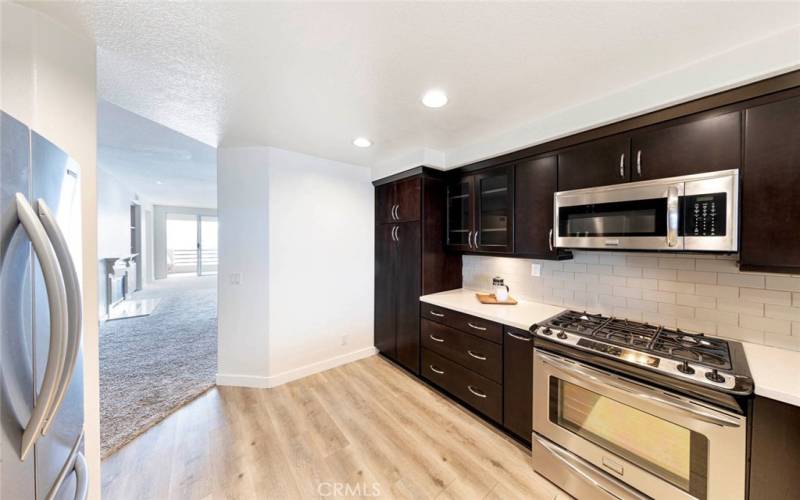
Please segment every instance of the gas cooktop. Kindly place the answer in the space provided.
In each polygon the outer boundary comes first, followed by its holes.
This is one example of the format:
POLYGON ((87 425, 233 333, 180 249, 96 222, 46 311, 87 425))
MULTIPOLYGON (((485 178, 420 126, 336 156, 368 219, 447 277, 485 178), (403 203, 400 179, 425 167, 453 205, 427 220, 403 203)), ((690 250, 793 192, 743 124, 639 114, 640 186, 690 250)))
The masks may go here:
POLYGON ((742 349, 739 343, 674 329, 583 312, 567 311, 531 327, 530 331, 537 337, 548 341, 642 367, 688 382, 723 390, 732 390, 752 384, 742 349), (732 349, 741 354, 732 355, 732 349))

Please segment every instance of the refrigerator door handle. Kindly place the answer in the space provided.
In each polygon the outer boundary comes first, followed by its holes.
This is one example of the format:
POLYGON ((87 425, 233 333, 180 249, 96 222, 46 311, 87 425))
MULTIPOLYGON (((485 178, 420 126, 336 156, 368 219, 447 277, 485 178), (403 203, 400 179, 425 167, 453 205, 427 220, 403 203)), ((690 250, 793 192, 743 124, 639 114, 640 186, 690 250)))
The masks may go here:
POLYGON ((50 334, 49 351, 40 392, 34 403, 30 419, 23 432, 20 453, 20 459, 24 461, 36 442, 41 436, 55 398, 66 355, 66 339, 68 327, 66 288, 56 256, 41 222, 22 193, 15 194, 18 219, 28 235, 41 266, 48 298, 50 318, 50 334))
POLYGON ((54 401, 42 432, 43 435, 48 432, 63 401, 73 375, 81 345, 82 325, 82 310, 80 286, 75 266, 65 238, 58 224, 44 200, 38 198, 37 203, 38 215, 53 247, 60 266, 66 291, 68 316, 68 329, 65 360, 54 401))
POLYGON ((75 470, 77 482, 75 498, 77 500, 85 500, 88 498, 89 482, 89 478, 88 467, 86 463, 85 458, 82 452, 78 452, 76 456, 74 470, 75 470))

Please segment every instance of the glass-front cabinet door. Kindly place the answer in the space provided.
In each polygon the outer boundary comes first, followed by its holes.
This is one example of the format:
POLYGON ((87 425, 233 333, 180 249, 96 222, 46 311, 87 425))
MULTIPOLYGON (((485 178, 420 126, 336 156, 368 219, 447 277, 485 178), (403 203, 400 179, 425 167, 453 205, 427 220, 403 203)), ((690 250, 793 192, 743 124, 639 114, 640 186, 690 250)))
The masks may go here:
POLYGON ((447 185, 447 204, 446 208, 447 226, 446 242, 447 246, 455 250, 464 250, 468 251, 473 249, 473 176, 468 176, 453 181, 447 185))
POLYGON ((472 238, 478 251, 487 252, 509 253, 513 251, 513 209, 514 205, 513 166, 505 166, 492 169, 484 173, 476 174, 474 184, 476 203, 475 229, 477 236, 472 238))

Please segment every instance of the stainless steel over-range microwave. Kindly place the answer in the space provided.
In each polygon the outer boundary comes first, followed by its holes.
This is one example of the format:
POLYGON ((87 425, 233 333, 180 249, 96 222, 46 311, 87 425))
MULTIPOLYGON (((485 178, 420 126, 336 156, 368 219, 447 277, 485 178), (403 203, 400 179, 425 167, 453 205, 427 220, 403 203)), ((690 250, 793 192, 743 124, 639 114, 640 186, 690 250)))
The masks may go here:
POLYGON ((734 252, 738 250, 739 170, 722 171, 569 191, 557 192, 554 197, 554 242, 556 247, 570 248, 734 252))

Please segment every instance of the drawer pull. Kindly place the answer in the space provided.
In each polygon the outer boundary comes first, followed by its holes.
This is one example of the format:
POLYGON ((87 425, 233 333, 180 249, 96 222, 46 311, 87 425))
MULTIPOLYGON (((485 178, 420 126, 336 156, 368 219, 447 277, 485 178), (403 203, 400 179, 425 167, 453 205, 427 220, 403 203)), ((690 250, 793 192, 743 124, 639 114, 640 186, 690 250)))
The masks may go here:
POLYGON ((429 365, 429 367, 434 373, 441 374, 439 375, 446 373, 442 370, 437 369, 434 365, 429 365))
POLYGON ((529 342, 530 342, 531 339, 529 337, 525 337, 517 335, 508 331, 505 333, 511 337, 522 341, 529 342))
POLYGON ((436 317, 443 318, 445 315, 441 313, 439 313, 435 311, 431 310, 432 311, 429 311, 431 315, 436 317))
POLYGON ((476 391, 471 385, 467 385, 468 389, 472 394, 481 398, 487 398, 487 395, 478 391, 476 391))
POLYGON ((487 357, 483 356, 482 355, 473 353, 471 350, 467 350, 467 352, 470 356, 474 358, 482 361, 486 361, 487 359, 487 357))
POLYGON ((438 338, 431 334, 429 337, 430 339, 436 342, 443 343, 444 341, 444 339, 438 338))
POLYGON ((486 331, 487 329, 487 328, 479 326, 477 326, 470 322, 468 322, 467 325, 472 328, 476 330, 482 331, 486 331))

